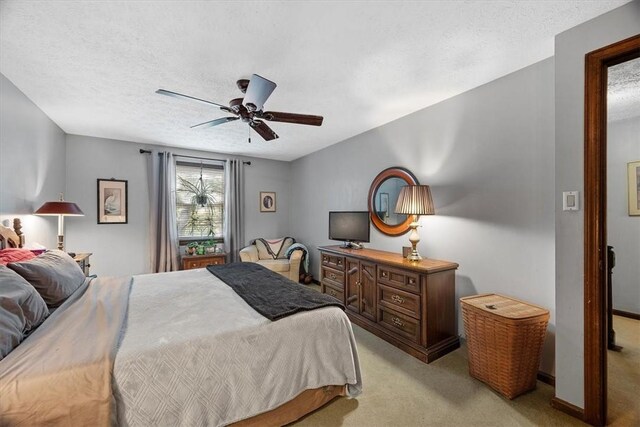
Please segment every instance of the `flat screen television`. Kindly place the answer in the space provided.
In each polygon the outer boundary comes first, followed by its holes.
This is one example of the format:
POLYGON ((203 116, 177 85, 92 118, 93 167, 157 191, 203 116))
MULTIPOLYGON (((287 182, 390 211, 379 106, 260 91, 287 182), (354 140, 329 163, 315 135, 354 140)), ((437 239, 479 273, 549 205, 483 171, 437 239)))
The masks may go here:
POLYGON ((344 247, 357 247, 359 243, 370 242, 370 219, 368 211, 333 211, 329 213, 329 239, 341 241, 345 242, 344 247))

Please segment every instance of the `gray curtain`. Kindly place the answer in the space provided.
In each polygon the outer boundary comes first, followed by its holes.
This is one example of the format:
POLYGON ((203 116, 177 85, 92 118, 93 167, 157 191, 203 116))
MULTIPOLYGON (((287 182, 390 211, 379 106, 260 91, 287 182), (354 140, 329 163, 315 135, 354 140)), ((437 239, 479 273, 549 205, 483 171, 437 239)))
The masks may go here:
POLYGON ((244 245, 244 168, 243 160, 231 159, 227 159, 225 165, 225 196, 223 233, 225 246, 228 253, 230 262, 239 262, 239 251, 244 245))
POLYGON ((152 272, 165 272, 179 270, 178 259, 178 248, 177 223, 175 197, 175 183, 176 179, 175 164, 175 159, 172 153, 153 150, 148 159, 149 204, 150 216, 150 245, 149 249, 151 268, 152 272))

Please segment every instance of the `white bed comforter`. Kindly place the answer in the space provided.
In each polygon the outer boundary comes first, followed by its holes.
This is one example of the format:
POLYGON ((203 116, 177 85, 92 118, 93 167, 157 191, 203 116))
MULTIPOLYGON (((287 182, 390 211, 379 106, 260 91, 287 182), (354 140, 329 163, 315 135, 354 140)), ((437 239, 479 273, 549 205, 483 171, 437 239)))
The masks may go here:
POLYGON ((130 297, 127 325, 116 356, 113 377, 119 424, 133 426, 217 426, 224 425, 271 410, 292 399, 305 390, 330 385, 349 384, 348 391, 351 397, 358 395, 361 389, 361 377, 355 341, 349 319, 339 308, 331 307, 301 313, 273 322, 260 315, 249 306, 230 288, 205 269, 180 272, 135 276, 130 297))

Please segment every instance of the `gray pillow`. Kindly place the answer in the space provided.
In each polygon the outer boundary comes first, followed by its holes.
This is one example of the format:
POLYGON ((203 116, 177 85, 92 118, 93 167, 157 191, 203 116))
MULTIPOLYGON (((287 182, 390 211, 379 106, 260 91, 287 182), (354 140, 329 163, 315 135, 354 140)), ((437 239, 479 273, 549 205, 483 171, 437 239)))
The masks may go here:
POLYGON ((80 287, 84 283, 85 277, 83 272, 76 262, 68 255, 64 251, 53 250, 42 254, 32 260, 20 262, 10 263, 7 266, 18 273, 32 285, 39 293, 50 308, 57 307, 80 287))
POLYGON ((43 322, 50 313, 44 301, 34 288, 15 272, 0 264, 0 360, 21 342, 25 334, 43 322))

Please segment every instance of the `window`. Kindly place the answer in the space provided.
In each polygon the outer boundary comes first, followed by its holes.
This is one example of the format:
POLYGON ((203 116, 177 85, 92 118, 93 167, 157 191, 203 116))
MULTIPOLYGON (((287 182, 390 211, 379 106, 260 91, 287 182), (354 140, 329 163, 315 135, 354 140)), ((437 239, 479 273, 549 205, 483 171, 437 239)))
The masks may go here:
POLYGON ((190 240, 212 239, 217 240, 222 238, 224 203, 224 169, 222 165, 216 164, 201 164, 178 161, 176 165, 176 207, 178 231, 178 236, 181 241, 190 240))

